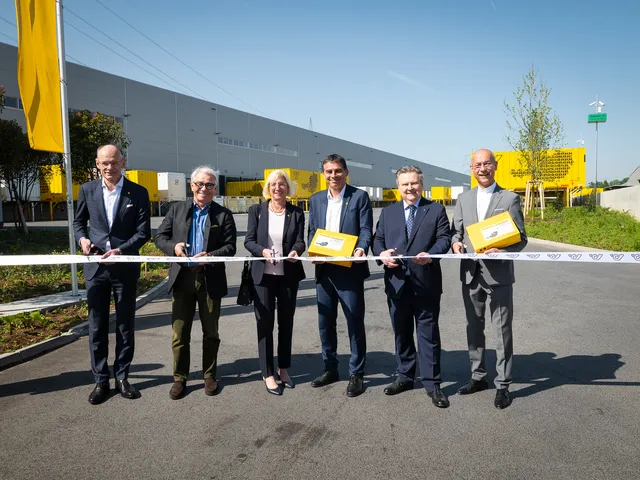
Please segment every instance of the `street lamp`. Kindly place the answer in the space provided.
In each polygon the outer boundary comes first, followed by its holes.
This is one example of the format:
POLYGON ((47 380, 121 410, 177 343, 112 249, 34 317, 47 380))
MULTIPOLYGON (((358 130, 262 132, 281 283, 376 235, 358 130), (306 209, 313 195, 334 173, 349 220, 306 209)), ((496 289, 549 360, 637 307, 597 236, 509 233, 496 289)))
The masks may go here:
POLYGON ((606 122, 606 112, 604 115, 602 112, 602 107, 605 106, 605 102, 600 101, 598 95, 596 97, 596 101, 590 103, 589 106, 591 107, 595 107, 596 111, 596 115, 589 115, 589 123, 596 123, 595 138, 595 176, 594 193, 594 197, 596 206, 598 202, 597 189, 598 183, 597 170, 598 162, 597 164, 598 154, 598 124, 601 122, 606 122))

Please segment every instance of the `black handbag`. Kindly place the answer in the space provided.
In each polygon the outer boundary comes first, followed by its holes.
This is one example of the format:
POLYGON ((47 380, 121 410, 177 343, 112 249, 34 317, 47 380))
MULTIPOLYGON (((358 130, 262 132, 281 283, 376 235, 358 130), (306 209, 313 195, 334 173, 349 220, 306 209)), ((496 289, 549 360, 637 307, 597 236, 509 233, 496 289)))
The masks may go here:
POLYGON ((247 306, 251 305, 253 301, 253 283, 251 275, 250 266, 250 262, 245 260, 243 270, 241 276, 241 282, 239 288, 237 300, 237 305, 247 306))

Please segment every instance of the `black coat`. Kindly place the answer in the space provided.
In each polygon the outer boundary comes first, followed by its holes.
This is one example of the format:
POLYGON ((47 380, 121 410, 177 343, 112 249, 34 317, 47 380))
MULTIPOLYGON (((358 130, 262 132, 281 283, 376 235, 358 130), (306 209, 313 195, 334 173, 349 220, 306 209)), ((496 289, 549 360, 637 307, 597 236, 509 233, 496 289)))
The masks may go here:
MULTIPOLYGON (((262 257, 262 251, 268 247, 269 215, 268 205, 270 200, 259 205, 254 205, 249 208, 247 231, 244 244, 246 249, 255 257, 262 257)), ((283 238, 283 251, 282 256, 287 256, 293 249, 300 255, 305 251, 304 232, 304 210, 287 202, 285 215, 283 238)), ((284 281, 290 284, 298 283, 305 278, 304 270, 301 262, 283 261, 284 281)), ((253 261, 251 271, 254 284, 260 284, 264 273, 265 261, 253 261)))
MULTIPOLYGON (((210 205, 204 231, 204 242, 206 252, 211 256, 234 256, 236 252, 237 231, 234 219, 230 210, 213 202, 210 205)), ((169 256, 176 256, 174 249, 177 243, 183 242, 188 244, 194 206, 193 199, 172 204, 168 212, 154 237, 154 241, 157 247, 169 256)), ((225 264, 222 262, 206 263, 205 274, 207 290, 210 296, 214 298, 222 298, 228 294, 225 264)), ((171 290, 184 264, 178 263, 172 263, 170 267, 168 289, 171 290)))

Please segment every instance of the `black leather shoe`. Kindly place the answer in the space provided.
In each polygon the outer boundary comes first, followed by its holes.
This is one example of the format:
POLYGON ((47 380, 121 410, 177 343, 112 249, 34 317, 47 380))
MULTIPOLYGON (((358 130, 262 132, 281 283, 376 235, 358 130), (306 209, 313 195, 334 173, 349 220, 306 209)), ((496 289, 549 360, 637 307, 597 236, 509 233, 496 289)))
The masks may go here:
POLYGON ((116 380, 115 385, 115 391, 120 393, 122 397, 129 399, 134 399, 138 397, 138 392, 133 386, 129 384, 128 380, 116 380))
POLYGON ((311 382, 311 386, 315 388, 325 386, 335 382, 339 380, 339 375, 337 370, 325 370, 322 374, 311 382))
POLYGON ((169 395, 171 399, 176 400, 181 399, 185 395, 186 391, 186 381, 174 381, 174 382, 170 390, 169 395))
POLYGON ((265 385, 267 392, 271 394, 280 396, 283 394, 281 386, 279 384, 274 388, 269 388, 265 380, 265 385))
POLYGON ((488 382, 486 378, 482 380, 469 379, 471 380, 457 391, 458 395, 464 395, 471 394, 488 389, 488 382))
POLYGON ((110 390, 109 381, 105 382, 101 382, 96 384, 88 399, 89 403, 95 405, 99 404, 103 402, 108 398, 110 390))
POLYGON ((295 384, 293 379, 291 377, 289 381, 285 381, 280 378, 279 381, 279 382, 284 388, 288 388, 292 389, 295 388, 295 384))
POLYGON ((346 395, 349 397, 354 397, 358 396, 364 392, 363 375, 355 374, 350 376, 349 383, 346 390, 346 395))
POLYGON ((414 385, 413 381, 402 381, 396 380, 392 383, 384 388, 383 392, 387 395, 396 395, 401 393, 405 391, 413 389, 414 385))
POLYGON ((511 405, 511 399, 509 394, 508 389, 497 389, 494 404, 496 408, 501 409, 505 409, 511 405))
POLYGON ((431 392, 427 392, 427 394, 431 399, 433 404, 437 407, 442 408, 446 408, 450 406, 450 402, 449 401, 440 388, 437 388, 431 392))

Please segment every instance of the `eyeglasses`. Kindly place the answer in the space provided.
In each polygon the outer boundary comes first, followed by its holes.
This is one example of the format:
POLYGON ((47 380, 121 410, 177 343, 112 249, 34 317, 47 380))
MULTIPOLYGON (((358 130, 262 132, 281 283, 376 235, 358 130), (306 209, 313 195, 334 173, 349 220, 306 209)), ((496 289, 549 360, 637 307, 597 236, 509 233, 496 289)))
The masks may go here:
POLYGON ((474 170, 478 170, 482 168, 483 167, 486 169, 494 166, 495 165, 494 162, 490 161, 489 162, 485 162, 481 164, 480 163, 472 165, 472 167, 474 170))
POLYGON ((205 188, 210 191, 214 189, 216 186, 215 184, 210 182, 206 183, 198 182, 194 182, 191 184, 195 186, 197 190, 202 190, 200 189, 205 188))
POLYGON ((118 161, 114 162, 98 162, 99 167, 104 168, 114 167, 120 165, 120 162, 118 161))

